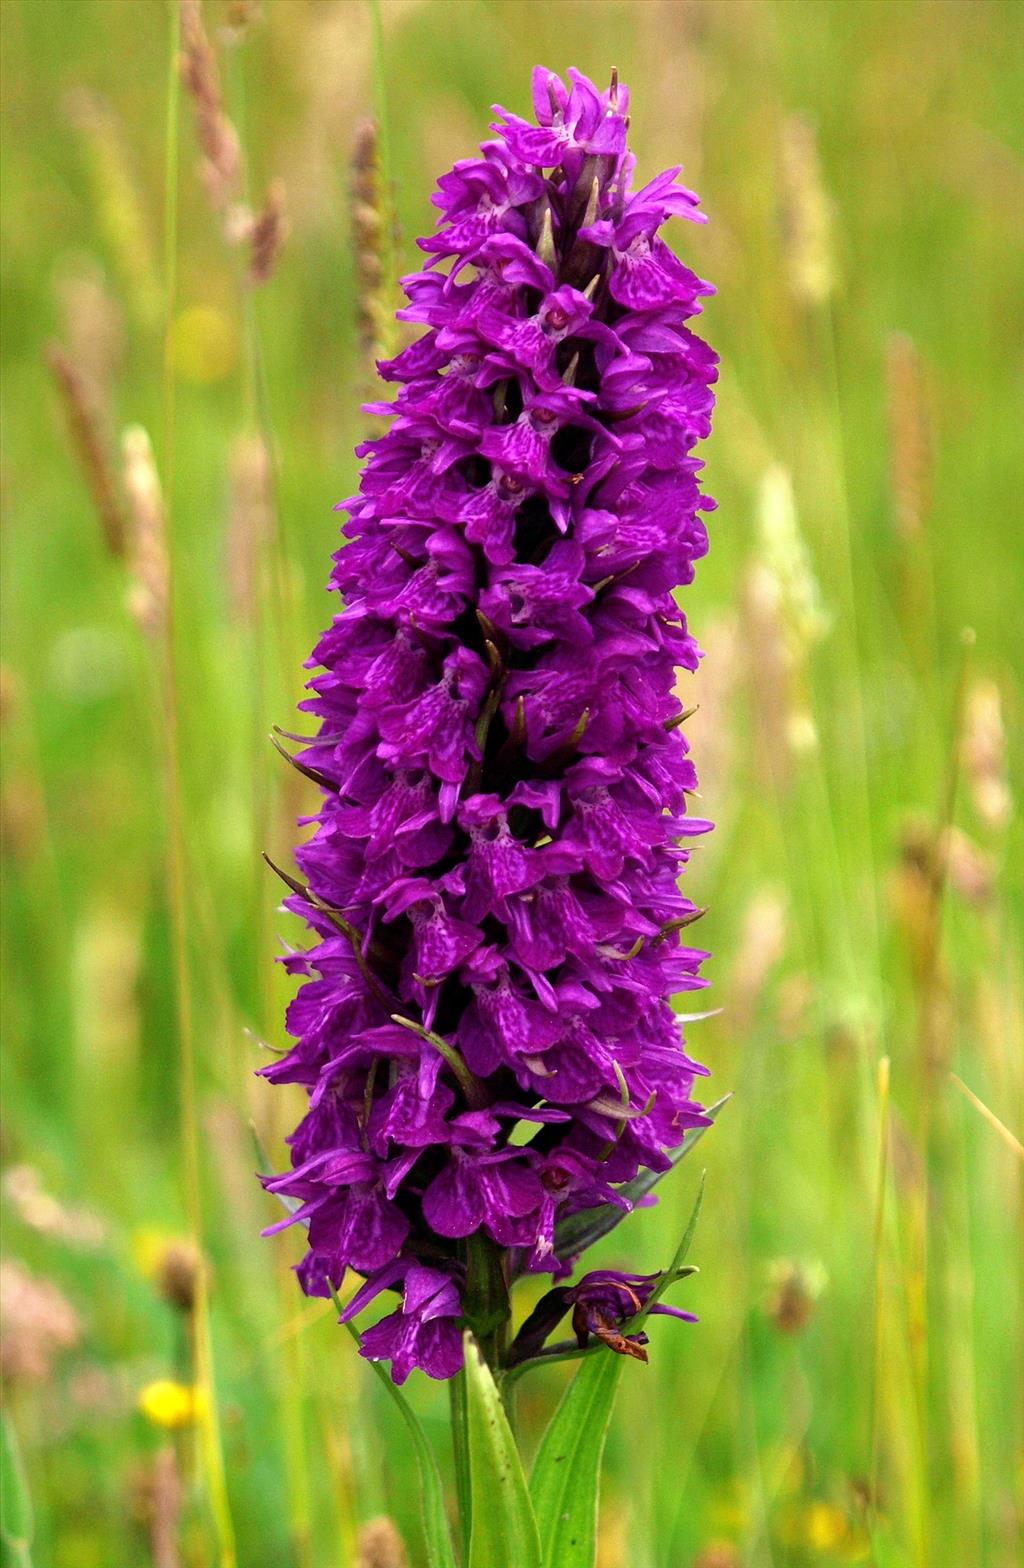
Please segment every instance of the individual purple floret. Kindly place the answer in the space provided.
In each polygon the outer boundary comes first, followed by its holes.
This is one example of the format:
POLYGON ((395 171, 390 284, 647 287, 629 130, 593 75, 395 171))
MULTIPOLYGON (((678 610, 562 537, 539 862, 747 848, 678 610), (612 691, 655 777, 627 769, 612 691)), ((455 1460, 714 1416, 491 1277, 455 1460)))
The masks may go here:
POLYGON ((402 1280, 402 1307, 363 1332, 360 1351, 370 1360, 390 1360, 394 1383, 403 1384, 415 1366, 437 1379, 451 1378, 462 1366, 463 1354, 459 1320, 462 1312, 459 1292, 448 1273, 415 1263, 410 1259, 396 1259, 356 1292, 341 1315, 341 1322, 350 1321, 379 1293, 402 1280))
POLYGON ((648 1275, 624 1273, 613 1269, 589 1272, 571 1287, 557 1286, 542 1297, 521 1327, 508 1353, 508 1365, 515 1365, 541 1355, 562 1355, 568 1346, 561 1342, 545 1347, 545 1343, 569 1310, 577 1349, 586 1349, 593 1338, 612 1351, 646 1362, 647 1335, 639 1328, 629 1333, 622 1332, 639 1314, 671 1316, 687 1322, 698 1321, 693 1314, 658 1302, 648 1305, 653 1294, 665 1277, 661 1272, 648 1275))
MULTIPOLYGON (((625 1335, 621 1329, 646 1307, 652 1293, 661 1278, 660 1274, 642 1275, 607 1270, 588 1273, 574 1286, 565 1292, 565 1304, 572 1307, 572 1327, 580 1348, 585 1348, 591 1335, 614 1351, 647 1362, 647 1336, 641 1331, 625 1335)), ((667 1315, 690 1323, 698 1320, 692 1314, 659 1302, 649 1308, 649 1315, 667 1315)))
MULTIPOLYGON (((330 582, 344 604, 313 652, 308 710, 321 729, 295 760, 324 790, 286 907, 308 920, 316 943, 285 962, 304 982, 286 1016, 295 1044, 263 1076, 306 1088, 309 1110, 291 1139, 292 1170, 265 1182, 309 1229, 299 1282, 312 1296, 338 1289, 348 1268, 366 1277, 345 1317, 390 1288, 402 1304, 363 1335, 363 1355, 390 1360, 398 1383, 416 1366, 443 1379, 461 1365, 460 1322, 501 1343, 512 1278, 531 1271, 566 1279, 576 1259, 559 1249, 557 1226, 572 1214, 631 1201, 620 1189, 642 1170, 666 1171, 688 1130, 706 1124, 671 998, 705 985, 685 930, 699 912, 677 887, 690 841, 712 825, 686 810, 696 785, 674 689, 679 669, 694 670, 700 654, 674 597, 707 547, 694 445, 709 432, 717 358, 685 325, 711 291, 672 254, 658 233, 670 216, 700 220, 695 197, 668 172, 633 191, 624 88, 534 72, 535 125, 497 109, 496 137, 439 181, 437 234, 419 242, 428 263, 405 279, 402 318, 424 330, 379 372, 399 393, 371 409, 392 419, 388 433, 359 447, 364 469, 330 582)), ((615 1337, 651 1288, 647 1276, 591 1274, 569 1291, 577 1334, 615 1337)))

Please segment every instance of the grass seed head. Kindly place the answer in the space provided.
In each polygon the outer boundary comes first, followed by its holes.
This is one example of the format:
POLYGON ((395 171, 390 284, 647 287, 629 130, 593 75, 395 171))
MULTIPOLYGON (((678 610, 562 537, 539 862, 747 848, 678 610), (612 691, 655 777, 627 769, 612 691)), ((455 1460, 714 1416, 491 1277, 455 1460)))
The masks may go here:
POLYGON ((231 447, 229 463, 229 508, 227 538, 227 579, 233 618, 238 625, 251 625, 259 611, 262 554, 271 533, 273 515, 272 478, 270 458, 263 437, 255 434, 245 434, 236 438, 231 447))
POLYGON ((227 48, 242 44, 257 25, 263 20, 263 8, 260 0, 226 0, 219 35, 221 41, 227 48))
POLYGON ((931 457, 932 435, 924 370, 919 352, 913 340, 906 333, 896 332, 889 336, 886 346, 886 405, 889 446, 890 481, 896 528, 904 542, 921 538, 931 503, 931 457))
POLYGON ((96 385, 71 358, 60 344, 53 342, 46 349, 46 360, 61 401, 73 450, 97 514, 107 549, 116 558, 125 554, 127 532, 124 508, 105 433, 102 402, 96 385))
POLYGON ((395 301, 391 299, 389 271, 394 242, 381 162, 379 128, 375 120, 366 117, 357 127, 350 164, 350 216, 356 276, 356 320, 359 355, 369 384, 373 380, 376 361, 389 356, 395 349, 396 326, 393 313, 395 301))
POLYGON ((257 286, 266 282, 272 275, 287 234, 287 224, 285 208, 285 189, 282 181, 274 180, 269 187, 262 207, 252 220, 249 242, 250 250, 249 281, 252 286, 257 286))
POLYGON ((123 283, 127 302, 142 327, 153 327, 161 317, 163 295, 156 258, 156 248, 152 216, 140 186, 137 170, 123 128, 109 104, 91 91, 77 87, 64 98, 65 112, 80 138, 97 224, 123 283))
POLYGON ((238 136, 224 109, 217 59, 204 27, 200 0, 179 0, 181 50, 179 66, 183 84, 192 101, 197 135, 203 157, 203 177, 211 203, 216 211, 225 211, 237 196, 241 178, 241 151, 238 136))
POLYGON ((166 543, 166 520, 160 483, 148 434, 143 427, 137 425, 127 428, 122 436, 123 479, 131 521, 131 584, 128 600, 128 609, 145 636, 156 641, 166 627, 169 597, 169 567, 166 543))
POLYGON ((154 1568, 177 1568, 181 1560, 178 1548, 178 1533, 183 1500, 183 1484, 174 1447, 168 1444, 138 1466, 130 1477, 130 1505, 133 1518, 146 1534, 154 1568))
POLYGON ((1005 830, 1012 814, 1013 802, 1006 762, 1006 736, 1003 721, 1001 694, 998 686, 993 680, 983 679, 976 682, 968 692, 963 739, 963 764, 974 808, 980 822, 992 833, 1005 830))
POLYGON ((383 1515, 371 1519, 360 1528, 355 1568, 407 1568, 408 1558, 404 1545, 394 1523, 388 1516, 383 1515))
POLYGON ((823 181, 814 123, 801 116, 795 115, 786 119, 782 128, 780 148, 780 224, 784 261, 790 290, 798 304, 813 307, 824 305, 836 291, 837 275, 834 247, 834 223, 833 206, 823 181))

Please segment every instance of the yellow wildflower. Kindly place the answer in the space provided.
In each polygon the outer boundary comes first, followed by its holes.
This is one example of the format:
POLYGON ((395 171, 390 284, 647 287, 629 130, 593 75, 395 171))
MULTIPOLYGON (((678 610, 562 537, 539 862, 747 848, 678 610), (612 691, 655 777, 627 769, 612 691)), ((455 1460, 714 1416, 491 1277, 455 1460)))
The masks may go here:
POLYGON ((156 1426, 169 1430, 178 1430, 196 1424, 206 1412, 206 1396, 204 1390, 197 1386, 183 1384, 171 1379, 158 1379, 146 1385, 139 1394, 138 1406, 143 1415, 156 1426))

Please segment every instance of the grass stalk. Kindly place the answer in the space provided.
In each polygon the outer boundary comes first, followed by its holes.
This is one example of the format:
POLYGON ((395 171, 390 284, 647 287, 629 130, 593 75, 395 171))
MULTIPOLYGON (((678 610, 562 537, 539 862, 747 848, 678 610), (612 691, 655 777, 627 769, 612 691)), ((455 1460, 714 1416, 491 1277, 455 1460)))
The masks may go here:
MULTIPOLYGON (((266 458, 271 522, 270 539, 259 543, 260 564, 269 566, 270 602, 256 604, 249 641, 255 675, 252 699, 252 802, 255 926, 257 933, 255 996, 260 1034, 272 1039, 277 1030, 275 968, 273 961, 273 905, 260 852, 276 840, 275 823, 280 793, 269 773, 273 765, 266 743, 272 715, 290 686, 291 670, 300 658, 295 627, 297 617, 280 498, 277 457, 257 301, 259 290, 249 281, 244 251, 237 252, 235 269, 242 325, 242 411, 244 427, 257 430, 266 458), (277 663, 268 654, 266 633, 269 621, 277 663)), ((307 1400, 307 1367, 304 1345, 299 1336, 289 1336, 285 1342, 278 1393, 284 1453, 290 1536, 298 1568, 309 1568, 311 1561, 311 1498, 305 1412, 307 1400)), ((232 108, 241 150, 240 180, 243 203, 251 201, 251 172, 246 150, 248 143, 247 104, 241 51, 234 51, 231 76, 232 108)), ((275 1241, 275 1278, 280 1321, 286 1323, 294 1310, 295 1282, 290 1263, 291 1242, 283 1236, 275 1241)), ((257 582, 262 586, 263 574, 257 571, 257 582)))
MULTIPOLYGON (((179 1107, 186 1209, 191 1237, 202 1251, 203 1225, 192 1007, 188 952, 185 832, 180 747, 175 636, 176 554, 174 535, 174 381, 172 335, 177 283, 178 106, 178 7, 170 0, 168 11, 170 21, 165 158, 164 259, 166 303, 163 368, 163 456, 168 563, 167 606, 161 648, 161 685, 165 743, 163 757, 168 824, 168 877, 179 1054, 179 1107)), ((206 1274, 200 1269, 195 1283, 194 1380, 202 1398, 201 1439, 204 1472, 216 1534, 219 1568, 235 1568, 236 1556, 233 1524, 226 1482, 215 1389, 206 1274)))
POLYGON ((873 1233, 873 1266, 872 1371, 869 1413, 868 1465, 869 1487, 869 1508, 874 1513, 877 1507, 879 1465, 880 1423, 879 1409, 882 1383, 884 1306, 884 1234, 890 1139, 889 1119, 890 1059, 885 1055, 879 1060, 876 1079, 878 1135, 873 1233))
POLYGON ((1024 1144, 1006 1125, 966 1084, 957 1074, 951 1072, 949 1076, 951 1082, 987 1123, 999 1136, 1019 1161, 1024 1162, 1024 1144))
POLYGON ((862 688, 865 648, 857 588, 857 563, 854 550, 848 475, 849 464, 846 446, 835 305, 831 298, 823 304, 819 319, 823 366, 832 414, 835 449, 836 513, 840 536, 841 580, 845 610, 849 627, 848 650, 850 655, 846 688, 850 702, 854 735, 853 764, 856 827, 860 839, 862 867, 871 887, 866 905, 867 933, 870 946, 870 982, 874 1001, 878 1002, 881 947, 875 857, 867 723, 862 688))
POLYGON ((943 1192, 951 1154, 948 1119, 938 1091, 950 1052, 947 989, 942 963, 942 931, 948 876, 946 847, 954 820, 961 767, 963 722, 974 634, 966 629, 960 637, 960 655, 950 713, 947 757, 932 840, 932 864, 914 969, 916 1012, 915 1037, 915 1098, 918 1116, 917 1139, 922 1168, 921 1179, 909 1202, 909 1345, 912 1368, 922 1471, 920 1536, 924 1563, 929 1559, 933 1526, 929 1479, 939 1435, 933 1432, 932 1413, 934 1370, 930 1363, 931 1340, 944 1326, 930 1320, 944 1304, 948 1270, 941 1255, 945 1242, 944 1228, 936 1225, 935 1212, 946 1213, 943 1192))

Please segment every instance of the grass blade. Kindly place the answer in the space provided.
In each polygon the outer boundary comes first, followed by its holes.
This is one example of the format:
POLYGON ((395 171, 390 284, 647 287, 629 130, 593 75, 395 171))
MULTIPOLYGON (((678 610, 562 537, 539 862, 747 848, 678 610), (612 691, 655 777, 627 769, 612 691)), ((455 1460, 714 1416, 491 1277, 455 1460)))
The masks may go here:
POLYGON ((1024 1161, 1024 1145, 996 1114, 975 1094, 957 1074, 951 1072, 949 1076, 954 1085, 964 1097, 978 1112, 987 1123, 1003 1140, 1006 1145, 1020 1160, 1024 1161))
POLYGON ((11 1568, 31 1568, 32 1561, 30 1547, 33 1531, 33 1514, 19 1448, 13 1426, 5 1411, 0 1416, 0 1430, 2 1434, 2 1447, 0 1451, 0 1540, 3 1546, 3 1562, 11 1564, 11 1568))

